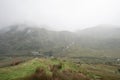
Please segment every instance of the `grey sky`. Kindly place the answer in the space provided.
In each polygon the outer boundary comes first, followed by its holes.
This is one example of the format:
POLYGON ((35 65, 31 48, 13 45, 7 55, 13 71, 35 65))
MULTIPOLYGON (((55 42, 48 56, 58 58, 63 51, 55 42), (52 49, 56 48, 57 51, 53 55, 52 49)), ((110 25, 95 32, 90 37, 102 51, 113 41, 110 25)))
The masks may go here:
POLYGON ((120 25, 120 0, 0 0, 0 27, 1 27, 13 24, 22 23, 32 24, 41 25, 47 25, 54 29, 59 30, 73 30, 80 29, 88 27, 95 26, 101 24, 105 24, 120 25))

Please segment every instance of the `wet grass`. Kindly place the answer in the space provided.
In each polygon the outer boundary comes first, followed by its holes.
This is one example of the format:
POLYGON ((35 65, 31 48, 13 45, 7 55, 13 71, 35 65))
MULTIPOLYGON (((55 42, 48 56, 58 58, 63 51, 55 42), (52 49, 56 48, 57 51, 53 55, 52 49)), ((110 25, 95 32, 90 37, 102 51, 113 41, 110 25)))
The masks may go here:
POLYGON ((2 68, 0 68, 0 80, 120 80, 120 75, 117 71, 118 67, 114 66, 112 66, 100 64, 95 65, 91 64, 79 64, 73 63, 69 61, 65 61, 58 59, 55 58, 51 59, 40 58, 36 58, 31 60, 30 60, 26 62, 22 63, 18 65, 2 68))

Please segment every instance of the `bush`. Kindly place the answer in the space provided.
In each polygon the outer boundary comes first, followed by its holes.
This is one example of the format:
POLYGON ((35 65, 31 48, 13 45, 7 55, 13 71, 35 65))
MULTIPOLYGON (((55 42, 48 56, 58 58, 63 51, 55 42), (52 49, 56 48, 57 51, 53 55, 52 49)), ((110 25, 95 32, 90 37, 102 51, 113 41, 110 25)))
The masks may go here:
POLYGON ((50 72, 53 74, 51 76, 47 74, 44 68, 37 68, 35 71, 35 73, 28 77, 24 78, 24 80, 91 80, 83 74, 82 73, 73 71, 69 69, 63 70, 62 69, 62 64, 61 63, 56 65, 50 66, 50 72))

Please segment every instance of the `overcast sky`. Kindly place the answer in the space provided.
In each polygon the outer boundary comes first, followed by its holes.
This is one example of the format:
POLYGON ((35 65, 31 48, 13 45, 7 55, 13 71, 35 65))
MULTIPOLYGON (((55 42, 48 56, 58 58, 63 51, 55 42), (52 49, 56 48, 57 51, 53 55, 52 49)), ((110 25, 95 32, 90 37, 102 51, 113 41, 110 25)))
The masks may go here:
POLYGON ((0 27, 7 26, 9 25, 23 23, 28 24, 43 25, 47 25, 54 29, 59 30, 73 30, 80 29, 88 27, 95 26, 101 24, 119 25, 120 25, 120 0, 0 0, 0 27))

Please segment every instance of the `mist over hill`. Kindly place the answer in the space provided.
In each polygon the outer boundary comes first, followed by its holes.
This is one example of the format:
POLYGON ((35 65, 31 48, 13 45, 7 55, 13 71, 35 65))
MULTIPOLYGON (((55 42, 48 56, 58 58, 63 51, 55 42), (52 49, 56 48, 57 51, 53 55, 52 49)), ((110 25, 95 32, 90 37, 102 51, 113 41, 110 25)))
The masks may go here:
POLYGON ((57 31, 49 30, 42 28, 34 27, 26 25, 14 25, 12 26, 0 29, 0 54, 5 54, 14 55, 12 54, 22 55, 26 54, 28 55, 33 53, 31 52, 36 52, 39 54, 43 54, 49 56, 60 56, 77 57, 84 56, 101 57, 120 57, 120 36, 120 28, 113 26, 103 26, 103 25, 99 27, 96 26, 96 27, 89 28, 75 32, 63 31, 57 31))

